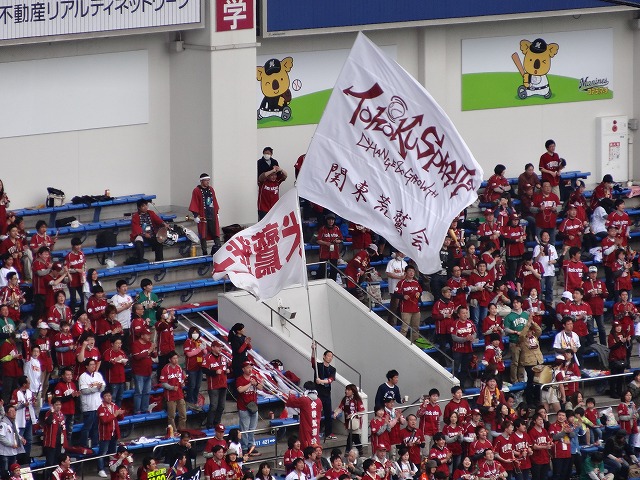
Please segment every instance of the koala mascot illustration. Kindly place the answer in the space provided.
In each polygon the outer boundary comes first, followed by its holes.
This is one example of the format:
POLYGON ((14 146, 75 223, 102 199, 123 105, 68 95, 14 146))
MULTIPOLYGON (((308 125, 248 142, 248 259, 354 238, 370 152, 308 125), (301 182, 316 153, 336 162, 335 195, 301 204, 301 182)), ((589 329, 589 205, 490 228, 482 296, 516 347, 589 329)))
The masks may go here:
POLYGON ((547 77, 549 71, 551 66, 551 59, 558 53, 559 45, 554 43, 548 44, 541 38, 537 38, 532 42, 525 40, 520 40, 520 49, 524 56, 524 60, 522 64, 517 53, 512 54, 512 58, 523 78, 523 84, 518 87, 517 94, 520 99, 525 99, 531 96, 542 96, 547 99, 551 97, 551 91, 547 77))
POLYGON ((290 80, 289 73, 293 67, 293 57, 286 57, 280 61, 275 58, 268 60, 264 66, 258 66, 256 79, 261 83, 261 90, 264 96, 257 113, 258 120, 265 117, 278 116, 284 121, 288 121, 291 116, 291 108, 289 107, 292 97, 290 86, 290 80))

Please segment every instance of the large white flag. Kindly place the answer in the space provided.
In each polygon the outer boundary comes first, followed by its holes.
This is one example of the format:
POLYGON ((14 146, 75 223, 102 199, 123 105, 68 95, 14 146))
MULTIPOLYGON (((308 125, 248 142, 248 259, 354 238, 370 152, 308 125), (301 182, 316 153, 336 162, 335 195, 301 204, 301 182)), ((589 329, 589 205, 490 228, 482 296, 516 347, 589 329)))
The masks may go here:
POLYGON ((249 291, 260 300, 272 298, 287 286, 307 284, 306 269, 303 259, 303 246, 296 190, 292 189, 283 195, 262 220, 256 224, 243 230, 235 235, 218 250, 213 257, 214 272, 213 278, 217 280, 227 275, 236 287, 249 291))
POLYGON ((335 212, 346 219, 372 229, 415 260, 422 273, 433 273, 440 269, 439 250, 453 218, 476 199, 483 175, 482 170, 449 118, 424 88, 400 66, 390 59, 363 35, 359 34, 335 86, 320 123, 312 140, 296 184, 300 195, 335 212))

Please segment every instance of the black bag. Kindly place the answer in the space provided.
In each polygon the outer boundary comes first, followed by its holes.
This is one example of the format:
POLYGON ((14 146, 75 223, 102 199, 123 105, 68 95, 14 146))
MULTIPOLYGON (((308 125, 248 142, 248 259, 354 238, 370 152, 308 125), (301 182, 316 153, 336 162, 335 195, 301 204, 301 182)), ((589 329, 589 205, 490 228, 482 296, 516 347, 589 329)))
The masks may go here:
POLYGON ((234 224, 222 227, 222 231, 224 236, 224 242, 226 242, 237 233, 243 230, 245 228, 238 224, 234 224))
POLYGON ((55 223, 56 228, 62 228, 60 227, 70 226, 72 222, 77 220, 77 218, 73 216, 69 216, 71 217, 66 217, 59 219, 56 220, 55 223))
POLYGON ((96 239, 96 247, 98 248, 115 247, 117 244, 117 234, 112 230, 105 230, 97 234, 96 239))
POLYGON ((46 200, 46 207, 50 208, 51 207, 61 206, 64 204, 65 196, 64 192, 58 189, 51 187, 47 187, 48 194, 46 200))

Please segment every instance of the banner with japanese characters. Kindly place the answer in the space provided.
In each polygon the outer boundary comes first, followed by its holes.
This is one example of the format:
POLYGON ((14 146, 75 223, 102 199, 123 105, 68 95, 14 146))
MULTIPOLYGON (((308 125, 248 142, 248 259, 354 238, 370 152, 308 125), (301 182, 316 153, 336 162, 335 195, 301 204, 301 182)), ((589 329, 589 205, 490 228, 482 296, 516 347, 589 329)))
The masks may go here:
POLYGON ((217 251, 213 258, 214 270, 213 278, 218 280, 227 275, 235 286, 250 292, 260 301, 274 297, 285 287, 296 285, 306 285, 306 268, 303 259, 301 230, 296 190, 292 189, 285 193, 260 222, 237 233, 217 251))
POLYGON ((385 56, 383 52, 360 33, 335 86, 323 116, 312 140, 297 182, 300 196, 323 206, 349 220, 369 228, 415 260, 421 272, 428 274, 440 270, 439 250, 453 218, 477 198, 477 192, 483 177, 483 171, 449 118, 424 88, 400 66, 385 56))

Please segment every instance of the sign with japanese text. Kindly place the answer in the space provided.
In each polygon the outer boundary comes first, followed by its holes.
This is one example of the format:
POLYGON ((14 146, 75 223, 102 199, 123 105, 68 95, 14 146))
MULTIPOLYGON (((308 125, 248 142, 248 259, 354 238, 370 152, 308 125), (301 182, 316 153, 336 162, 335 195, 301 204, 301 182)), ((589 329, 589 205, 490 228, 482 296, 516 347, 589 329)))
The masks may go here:
POLYGON ((254 28, 254 0, 216 0, 216 32, 250 29, 254 28))
POLYGON ((227 274, 234 285, 251 293, 259 300, 269 299, 278 294, 283 288, 294 285, 306 285, 306 267, 303 260, 303 248, 296 190, 292 189, 285 193, 260 222, 237 233, 217 251, 213 258, 213 279, 220 280, 227 274))
POLYGON ((338 79, 323 116, 312 140, 297 182, 300 196, 323 206, 349 220, 375 231, 397 248, 415 260, 421 272, 427 274, 440 270, 439 250, 453 218, 476 199, 483 175, 482 170, 449 118, 424 88, 400 66, 386 57, 383 52, 360 33, 338 79))
POLYGON ((466 39, 462 41, 462 111, 474 110, 612 99, 614 91, 614 34, 612 28, 592 30, 578 30, 566 32, 545 32, 531 33, 515 36, 466 39))
POLYGON ((149 472, 148 473, 148 480, 166 480, 167 476, 167 468, 159 468, 153 471, 149 472))
POLYGON ((12 40, 75 34, 80 34, 178 25, 199 24, 201 20, 201 0, 20 0, 6 0, 0 7, 0 40, 12 40))

